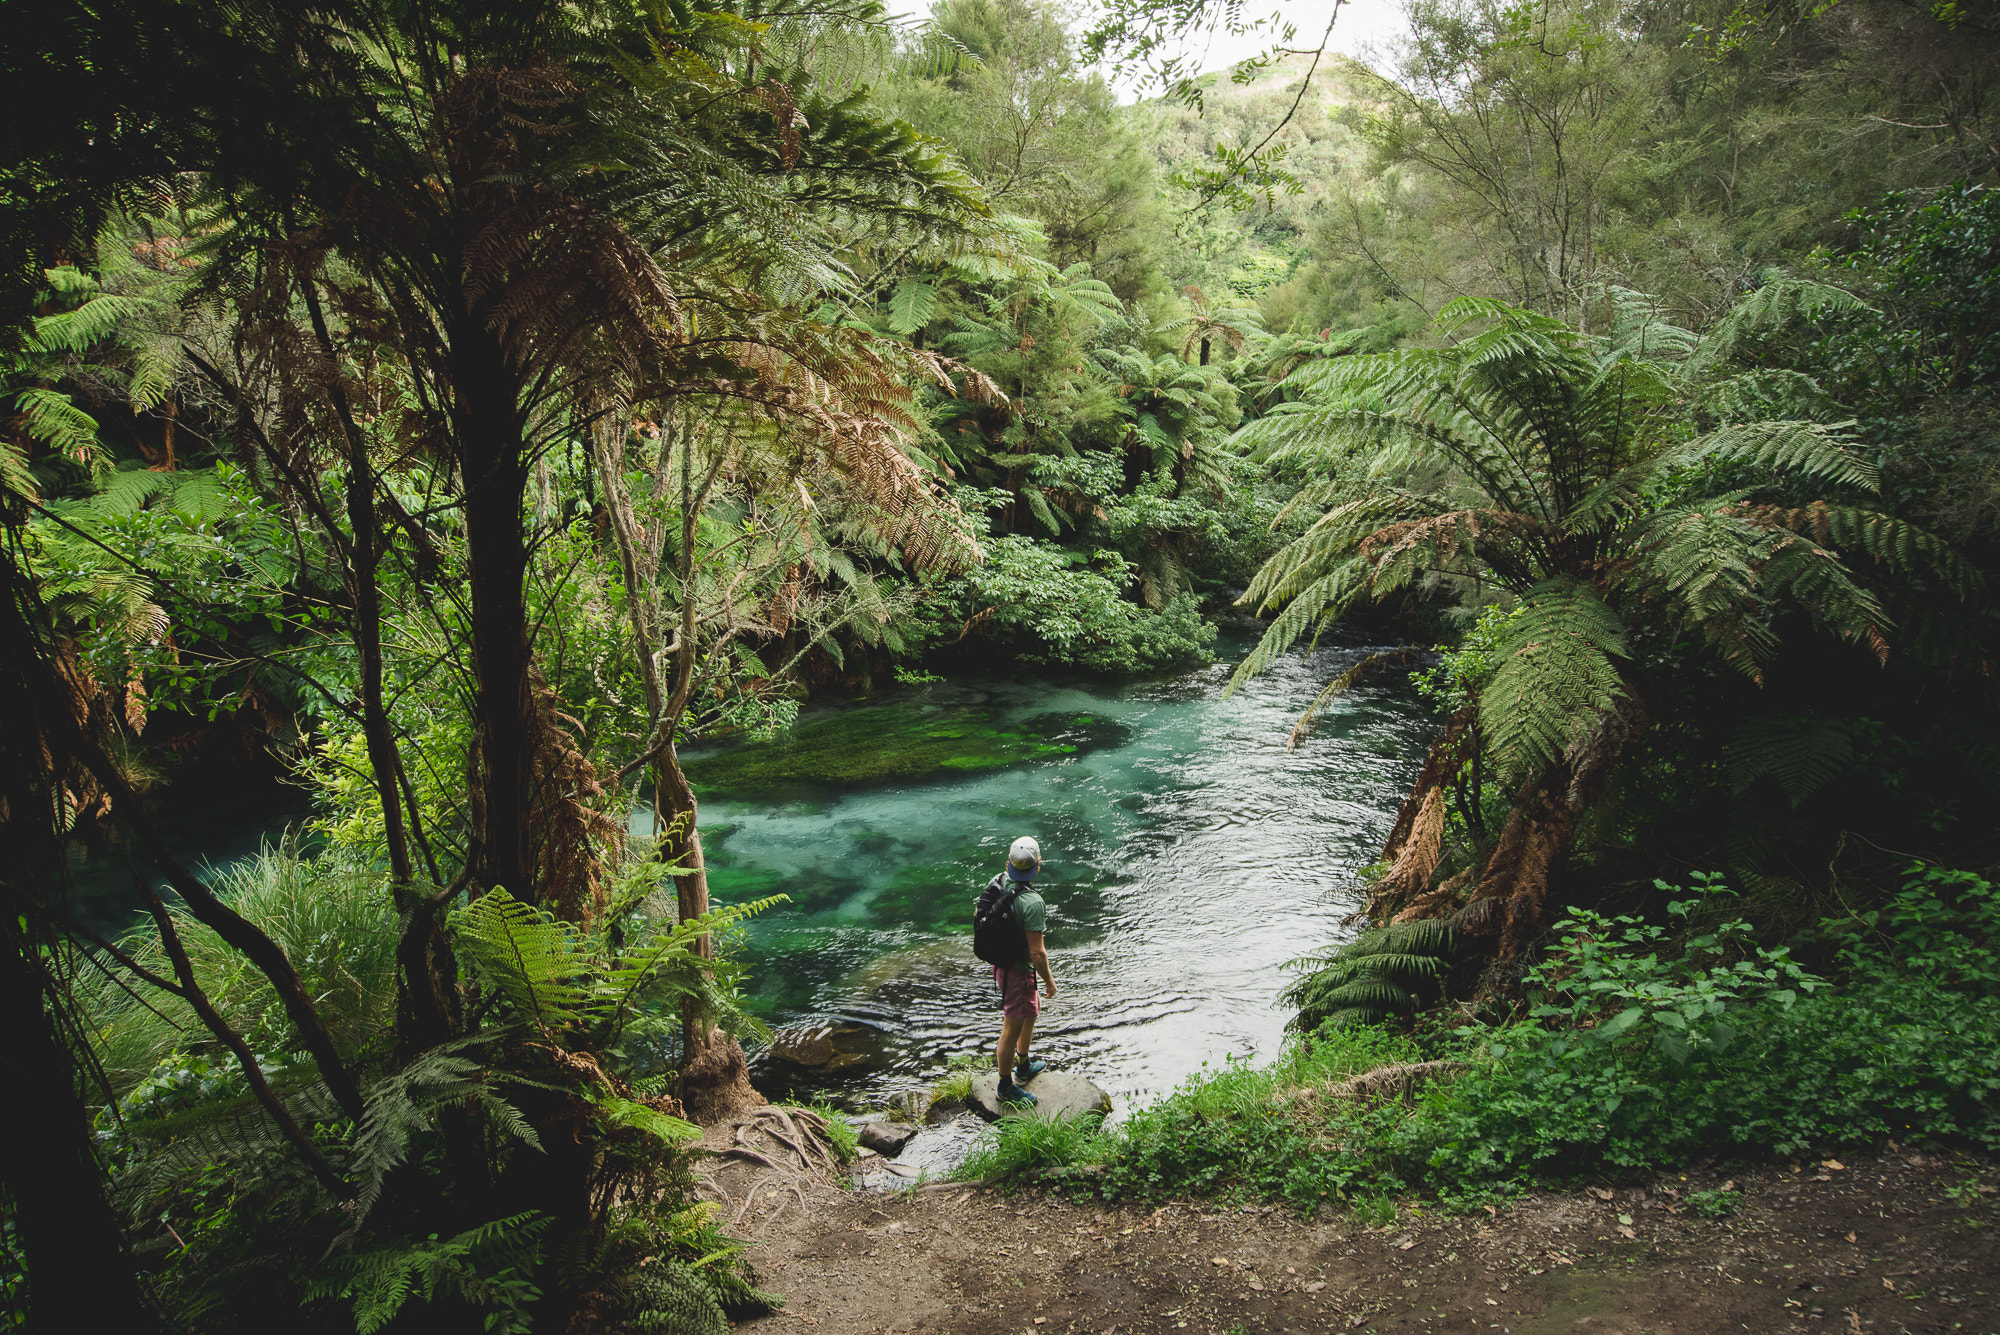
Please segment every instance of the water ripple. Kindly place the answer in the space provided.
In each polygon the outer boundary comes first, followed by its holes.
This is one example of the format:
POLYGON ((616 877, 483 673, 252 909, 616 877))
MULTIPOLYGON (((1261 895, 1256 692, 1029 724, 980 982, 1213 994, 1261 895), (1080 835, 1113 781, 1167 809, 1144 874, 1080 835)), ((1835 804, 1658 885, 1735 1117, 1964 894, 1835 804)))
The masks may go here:
POLYGON ((1326 681, 1373 649, 1351 645, 1287 659, 1225 701, 1226 664, 1170 681, 1119 687, 1059 680, 994 681, 935 688, 926 701, 945 707, 977 702, 1010 728, 1057 715, 1117 724, 1123 744, 945 781, 829 794, 775 808, 714 802, 704 808, 718 899, 787 892, 794 901, 748 928, 752 1002, 773 1025, 831 1021, 871 1030, 879 1061, 847 1085, 857 1096, 880 1097, 936 1077, 951 1055, 989 1051, 998 1027, 992 980, 968 951, 969 904, 1017 833, 1035 833, 1044 848, 1050 949, 1062 992, 1037 1025, 1036 1054, 1083 1071, 1126 1100, 1168 1089, 1202 1066, 1277 1048, 1286 1016, 1272 1002, 1290 976, 1279 965, 1344 937, 1343 920, 1362 904, 1354 872, 1377 855, 1432 729, 1411 693, 1394 682, 1344 696, 1297 752, 1284 749, 1289 728, 1326 681))

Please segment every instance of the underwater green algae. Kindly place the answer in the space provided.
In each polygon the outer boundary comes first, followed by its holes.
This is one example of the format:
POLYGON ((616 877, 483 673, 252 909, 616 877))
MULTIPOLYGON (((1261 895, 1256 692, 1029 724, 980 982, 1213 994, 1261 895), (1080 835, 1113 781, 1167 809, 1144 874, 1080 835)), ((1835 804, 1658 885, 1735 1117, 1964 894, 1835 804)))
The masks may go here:
POLYGON ((703 798, 759 799, 801 789, 846 789, 991 771, 1122 743, 1127 733, 1121 726, 1086 715, 1041 714, 1010 728, 997 725, 994 711, 978 706, 944 707, 908 702, 843 711, 798 725, 783 737, 687 760, 684 770, 703 798))

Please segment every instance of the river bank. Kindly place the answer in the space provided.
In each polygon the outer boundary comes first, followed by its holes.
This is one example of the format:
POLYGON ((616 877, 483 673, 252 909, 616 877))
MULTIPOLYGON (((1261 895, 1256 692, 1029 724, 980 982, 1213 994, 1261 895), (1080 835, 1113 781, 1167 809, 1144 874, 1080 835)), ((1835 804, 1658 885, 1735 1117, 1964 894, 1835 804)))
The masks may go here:
POLYGON ((787 1297, 784 1309, 743 1329, 861 1335, 922 1331, 969 1335, 1296 1335, 1322 1331, 1628 1335, 1711 1332, 2000 1332, 2000 1232, 1991 1159, 1891 1146, 1876 1154, 1630 1175, 1530 1196, 1461 1217, 1404 1209, 1385 1226, 1369 1227, 1338 1213, 1306 1219, 1280 1209, 1179 1201, 1153 1209, 1079 1205, 1049 1194, 943 1185, 889 1196, 819 1186, 763 1236, 761 1212, 742 1221, 765 1287, 787 1297), (1706 1192, 1736 1198, 1733 1214, 1711 1220, 1690 1200, 1706 1192))

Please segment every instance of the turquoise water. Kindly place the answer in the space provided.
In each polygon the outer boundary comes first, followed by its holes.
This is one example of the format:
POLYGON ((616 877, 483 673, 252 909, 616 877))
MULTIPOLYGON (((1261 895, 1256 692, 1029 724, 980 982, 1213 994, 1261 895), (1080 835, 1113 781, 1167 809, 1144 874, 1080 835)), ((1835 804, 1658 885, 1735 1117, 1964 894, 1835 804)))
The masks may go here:
MULTIPOLYGON (((930 738, 945 729, 1011 738, 969 772, 931 765, 920 779, 828 777, 825 743, 791 743, 811 779, 781 782, 784 754, 745 756, 763 786, 730 794, 693 764, 715 900, 734 903, 782 891, 793 898, 746 929, 752 1005, 774 1027, 825 1022, 862 1028, 871 1061, 830 1078, 765 1065, 759 1083, 792 1093, 830 1085, 879 1098, 937 1077, 954 1054, 989 1051, 998 1028, 994 983, 970 953, 971 902, 1019 834, 1035 835, 1045 852, 1041 887, 1051 909, 1047 938, 1060 994, 1037 1023, 1036 1054, 1093 1077, 1122 1102, 1167 1091, 1203 1064, 1275 1052, 1287 1014, 1273 1007, 1286 960, 1352 935, 1342 921, 1362 904, 1353 873, 1376 857, 1431 730, 1408 685, 1392 675, 1337 702, 1312 738, 1288 754, 1287 732, 1324 683, 1372 649, 1356 644, 1289 658, 1226 701, 1227 663, 1169 681, 1123 686, 1044 680, 957 683, 807 721, 835 725, 856 749, 871 733, 930 738)), ((1253 642, 1242 637, 1219 646, 1233 660, 1253 642)))

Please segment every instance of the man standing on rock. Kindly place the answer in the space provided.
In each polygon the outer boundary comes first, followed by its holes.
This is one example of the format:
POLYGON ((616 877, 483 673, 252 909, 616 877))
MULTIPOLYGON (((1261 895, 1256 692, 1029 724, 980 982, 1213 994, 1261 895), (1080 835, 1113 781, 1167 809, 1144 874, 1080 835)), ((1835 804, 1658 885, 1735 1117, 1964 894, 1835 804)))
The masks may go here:
POLYGON ((1029 1056, 1033 1031, 1042 998, 1035 992, 1038 974, 1049 1000, 1057 995, 1044 942, 1046 901, 1030 887, 1041 864, 1039 845, 1032 837, 1022 836, 1011 844, 1005 873, 995 876, 981 896, 975 913, 975 951, 991 964, 1001 995, 1002 1023, 997 1052, 999 1101, 1033 1105, 1037 1097, 1021 1087, 1046 1067, 1029 1056))

